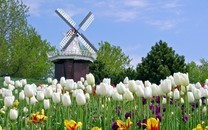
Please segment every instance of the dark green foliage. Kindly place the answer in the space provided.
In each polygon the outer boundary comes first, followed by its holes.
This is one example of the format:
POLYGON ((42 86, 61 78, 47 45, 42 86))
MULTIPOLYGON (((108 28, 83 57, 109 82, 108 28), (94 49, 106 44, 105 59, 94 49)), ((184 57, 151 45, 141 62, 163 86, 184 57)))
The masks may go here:
POLYGON ((144 81, 147 80, 151 81, 149 82, 157 83, 157 85, 160 81, 162 79, 167 78, 165 77, 171 75, 175 72, 186 72, 186 67, 185 60, 184 56, 180 56, 177 54, 175 54, 175 51, 171 48, 173 47, 168 47, 167 43, 160 40, 158 44, 157 42, 154 46, 152 46, 151 50, 144 59, 144 56, 141 63, 137 65, 137 78, 144 81))
POLYGON ((204 59, 200 59, 200 65, 198 65, 194 62, 193 61, 187 64, 187 67, 189 75, 189 79, 191 83, 198 83, 196 82, 204 83, 207 78, 208 80, 208 61, 204 59))
POLYGON ((5 76, 7 75, 16 77, 29 78, 34 78, 39 79, 45 77, 47 77, 50 72, 53 65, 48 59, 46 53, 51 50, 54 50, 47 41, 41 39, 40 35, 38 35, 35 29, 28 24, 26 19, 27 17, 28 8, 21 2, 17 0, 1 0, 0 3, 0 60, 0 76, 5 76))

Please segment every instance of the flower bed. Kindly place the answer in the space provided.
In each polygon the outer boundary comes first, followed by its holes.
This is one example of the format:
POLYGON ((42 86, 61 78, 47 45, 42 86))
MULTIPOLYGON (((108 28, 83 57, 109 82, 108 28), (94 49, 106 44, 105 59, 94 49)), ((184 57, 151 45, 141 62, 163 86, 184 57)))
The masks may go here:
POLYGON ((208 116, 207 108, 208 100, 208 79, 203 86, 199 83, 191 84, 189 82, 188 74, 176 73, 172 76, 170 76, 161 81, 160 85, 157 85, 148 81, 143 82, 139 80, 130 80, 126 78, 121 82, 115 86, 111 86, 110 79, 105 79, 99 85, 95 85, 94 76, 91 74, 86 75, 86 80, 82 77, 79 82, 74 82, 73 79, 66 79, 62 77, 59 82, 55 79, 48 78, 48 84, 41 84, 37 85, 33 84, 27 84, 27 79, 12 81, 10 77, 5 77, 4 82, 0 90, 0 130, 8 128, 15 129, 30 129, 34 130, 39 129, 61 129, 74 130, 79 129, 88 130, 99 130, 101 129, 106 130, 110 129, 117 130, 133 130, 137 129, 158 130, 182 130, 197 129, 201 130, 207 126, 208 116))

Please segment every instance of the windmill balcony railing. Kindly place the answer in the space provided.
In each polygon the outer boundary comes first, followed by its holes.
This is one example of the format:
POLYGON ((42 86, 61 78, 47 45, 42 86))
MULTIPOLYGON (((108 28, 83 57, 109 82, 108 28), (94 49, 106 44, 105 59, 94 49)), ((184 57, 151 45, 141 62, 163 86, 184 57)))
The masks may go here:
POLYGON ((48 52, 47 54, 49 58, 51 58, 57 56, 81 56, 84 57, 82 56, 86 57, 90 57, 94 59, 95 57, 96 59, 96 54, 93 54, 86 50, 82 50, 78 51, 76 50, 72 50, 74 51, 62 51, 58 52, 60 51, 56 51, 48 52))

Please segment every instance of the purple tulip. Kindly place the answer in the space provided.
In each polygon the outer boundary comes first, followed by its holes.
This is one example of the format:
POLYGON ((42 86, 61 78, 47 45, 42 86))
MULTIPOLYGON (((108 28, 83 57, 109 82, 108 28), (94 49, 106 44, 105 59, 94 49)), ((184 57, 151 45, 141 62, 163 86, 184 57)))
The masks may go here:
POLYGON ((116 130, 120 127, 118 126, 116 121, 115 121, 111 123, 113 124, 111 126, 112 130, 116 130))
POLYGON ((189 121, 188 120, 188 115, 184 114, 182 117, 182 120, 185 122, 189 121))

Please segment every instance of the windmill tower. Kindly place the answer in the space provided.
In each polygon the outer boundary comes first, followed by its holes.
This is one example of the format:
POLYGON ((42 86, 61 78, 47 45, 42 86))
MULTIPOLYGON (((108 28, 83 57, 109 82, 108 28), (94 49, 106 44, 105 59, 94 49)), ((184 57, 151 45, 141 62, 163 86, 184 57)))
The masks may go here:
POLYGON ((71 29, 64 35, 64 37, 60 43, 61 50, 57 52, 57 51, 48 53, 48 57, 55 65, 55 78, 59 80, 62 76, 63 76, 68 79, 73 79, 77 81, 81 78, 79 77, 84 77, 88 72, 89 74, 89 63, 94 61, 95 60, 97 55, 96 54, 97 50, 83 34, 79 32, 80 29, 84 31, 87 29, 94 19, 94 15, 90 11, 78 26, 78 29, 75 28, 75 24, 76 24, 63 10, 58 8, 55 12, 69 25, 71 29))

